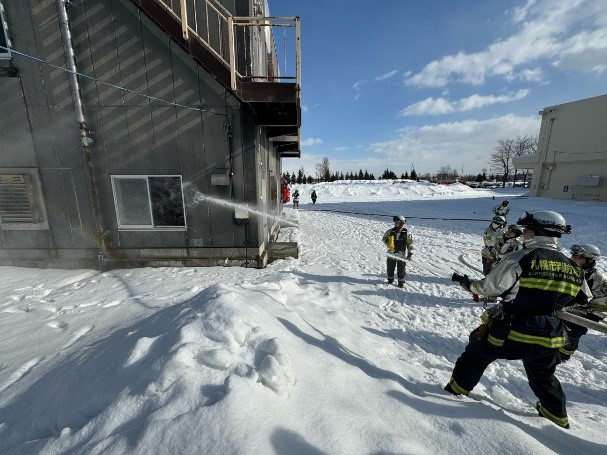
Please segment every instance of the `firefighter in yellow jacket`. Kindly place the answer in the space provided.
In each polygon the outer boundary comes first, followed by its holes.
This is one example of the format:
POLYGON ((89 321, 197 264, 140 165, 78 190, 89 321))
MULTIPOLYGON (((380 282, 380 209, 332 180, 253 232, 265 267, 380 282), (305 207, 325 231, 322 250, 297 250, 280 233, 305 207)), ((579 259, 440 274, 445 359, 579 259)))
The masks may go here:
POLYGON ((562 234, 570 234, 571 228, 560 214, 552 211, 528 211, 516 224, 525 227, 524 249, 510 253, 482 280, 464 280, 461 284, 464 289, 481 296, 502 297, 502 302, 483 315, 483 323, 470 334, 469 342, 465 350, 457 360, 450 380, 444 389, 451 393, 467 395, 478 383, 488 365, 497 359, 522 360, 531 389, 538 398, 536 409, 540 415, 565 428, 569 428, 566 406, 566 399, 560 383, 554 374, 558 361, 559 348, 565 344, 563 322, 554 315, 554 311, 577 302, 586 302, 591 294, 581 269, 575 262, 559 251, 558 241, 562 234))
POLYGON ((413 239, 406 226, 406 220, 404 216, 401 215, 393 217, 394 227, 386 231, 382 239, 387 248, 388 257, 387 258, 387 281, 389 284, 393 283, 395 268, 397 273, 397 282, 399 287, 403 287, 406 273, 406 266, 405 259, 410 261, 413 251, 413 239))

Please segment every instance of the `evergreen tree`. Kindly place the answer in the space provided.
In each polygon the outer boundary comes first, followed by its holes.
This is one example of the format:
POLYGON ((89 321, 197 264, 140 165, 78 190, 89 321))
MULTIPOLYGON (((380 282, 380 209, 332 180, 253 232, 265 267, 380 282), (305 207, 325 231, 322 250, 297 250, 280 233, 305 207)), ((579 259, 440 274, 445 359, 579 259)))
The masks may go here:
POLYGON ((386 169, 382 175, 382 179, 397 179, 397 178, 396 174, 392 171, 388 169, 386 169))
POLYGON ((414 168, 413 168, 411 172, 411 177, 410 175, 411 180, 413 180, 417 181, 418 179, 417 173, 416 172, 414 168))

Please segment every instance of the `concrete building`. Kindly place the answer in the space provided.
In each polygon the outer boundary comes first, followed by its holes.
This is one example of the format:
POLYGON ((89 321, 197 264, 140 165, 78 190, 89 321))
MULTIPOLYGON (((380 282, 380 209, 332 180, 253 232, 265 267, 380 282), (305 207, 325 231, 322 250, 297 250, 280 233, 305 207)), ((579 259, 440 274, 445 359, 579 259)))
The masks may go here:
POLYGON ((539 113, 542 117, 537 153, 514 158, 513 165, 517 170, 528 169, 534 171, 530 187, 530 196, 551 197, 549 198, 599 201, 607 201, 607 94, 598 97, 547 107, 539 113))
POLYGON ((0 43, 0 265, 51 267, 111 267, 177 265, 197 266, 227 264, 264 267, 271 256, 272 244, 280 227, 276 217, 281 211, 281 158, 299 157, 300 93, 299 18, 270 19, 266 0, 0 0, 2 19, 0 43), (271 216, 256 216, 249 208, 271 216), (289 54, 289 68, 282 59, 289 54))

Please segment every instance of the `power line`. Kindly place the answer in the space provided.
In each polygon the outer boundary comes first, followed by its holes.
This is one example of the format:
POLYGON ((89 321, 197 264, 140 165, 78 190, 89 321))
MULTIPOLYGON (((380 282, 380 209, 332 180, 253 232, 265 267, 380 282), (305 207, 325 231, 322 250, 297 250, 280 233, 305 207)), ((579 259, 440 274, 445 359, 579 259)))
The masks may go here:
POLYGON ((208 112, 215 115, 226 116, 230 116, 228 115, 207 109, 208 106, 202 107, 191 106, 178 103, 138 92, 128 88, 107 82, 86 74, 78 72, 56 65, 45 60, 23 52, 18 51, 13 48, 2 46, 0 44, 0 49, 3 49, 9 52, 38 62, 77 76, 91 80, 103 85, 130 93, 134 95, 143 97, 153 101, 161 102, 168 105, 196 111, 201 112, 208 112))

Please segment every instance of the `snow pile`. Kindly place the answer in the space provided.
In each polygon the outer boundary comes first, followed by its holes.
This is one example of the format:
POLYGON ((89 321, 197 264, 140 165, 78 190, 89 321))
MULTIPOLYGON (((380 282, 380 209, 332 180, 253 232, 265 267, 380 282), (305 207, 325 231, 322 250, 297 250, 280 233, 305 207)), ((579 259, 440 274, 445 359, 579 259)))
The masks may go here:
POLYGON ((368 183, 300 185, 300 193, 320 192, 317 204, 302 196, 302 210, 285 207, 285 217, 299 226, 282 229, 280 240, 299 241, 300 258, 276 261, 263 270, 236 267, 131 269, 106 272, 54 270, 1 267, 0 296, 0 454, 64 453, 111 454, 163 453, 180 454, 331 454, 414 453, 418 454, 525 453, 601 454, 607 450, 604 431, 607 420, 607 358, 604 335, 591 331, 582 339, 579 351, 556 371, 567 395, 572 430, 566 431, 537 416, 532 406, 535 400, 520 362, 499 361, 491 365, 470 397, 453 397, 441 390, 483 309, 449 279, 454 271, 478 276, 482 232, 491 216, 491 206, 509 198, 513 223, 525 209, 543 208, 559 211, 573 227, 573 234, 562 239, 564 249, 573 243, 594 243, 607 252, 607 204, 527 198, 524 189, 475 190, 459 185, 368 183), (380 240, 395 214, 405 214, 417 248, 408 266, 404 289, 385 285, 385 250, 380 240))

